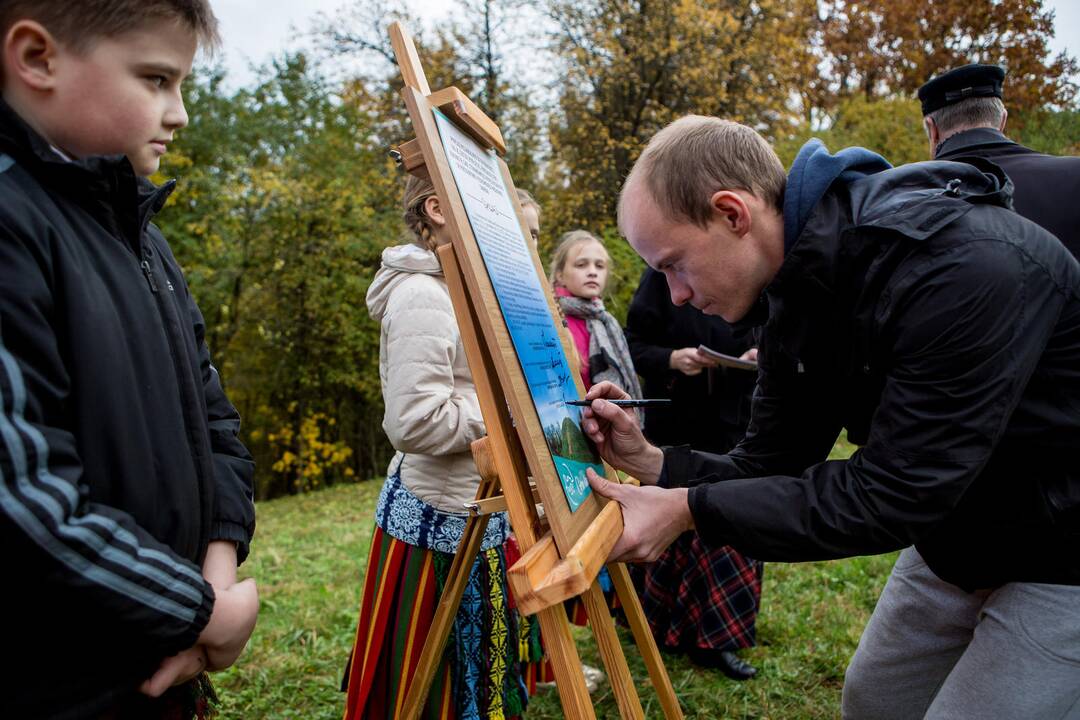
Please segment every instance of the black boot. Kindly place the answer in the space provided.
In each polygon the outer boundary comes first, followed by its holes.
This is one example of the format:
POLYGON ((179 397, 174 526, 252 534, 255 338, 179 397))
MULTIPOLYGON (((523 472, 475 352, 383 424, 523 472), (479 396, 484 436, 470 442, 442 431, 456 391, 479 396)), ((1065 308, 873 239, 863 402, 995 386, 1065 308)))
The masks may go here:
POLYGON ((693 663, 705 668, 718 669, 731 679, 741 681, 750 679, 756 675, 757 669, 737 656, 734 652, 703 648, 691 648, 688 653, 688 657, 693 663))

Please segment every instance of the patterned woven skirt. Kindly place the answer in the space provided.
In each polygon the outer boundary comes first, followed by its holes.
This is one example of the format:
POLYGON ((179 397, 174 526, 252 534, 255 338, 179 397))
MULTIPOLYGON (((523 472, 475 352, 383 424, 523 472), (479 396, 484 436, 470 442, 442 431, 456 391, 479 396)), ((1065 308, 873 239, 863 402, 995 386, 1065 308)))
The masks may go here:
POLYGON ((755 623, 760 601, 763 564, 744 556, 729 546, 713 547, 704 543, 695 531, 682 534, 654 563, 630 566, 645 613, 657 642, 662 645, 685 648, 694 647, 718 650, 734 650, 753 646, 755 642, 755 623))
MULTIPOLYGON (((414 676, 454 555, 420 548, 391 537, 376 526, 362 595, 356 639, 343 685, 347 692, 345 720, 373 719, 388 720, 399 717, 404 707, 407 687, 414 676)), ((505 584, 506 560, 503 546, 481 552, 473 568, 422 716, 426 720, 482 720, 521 716, 527 704, 526 680, 532 672, 527 661, 539 661, 542 653, 537 632, 519 621, 505 584)))

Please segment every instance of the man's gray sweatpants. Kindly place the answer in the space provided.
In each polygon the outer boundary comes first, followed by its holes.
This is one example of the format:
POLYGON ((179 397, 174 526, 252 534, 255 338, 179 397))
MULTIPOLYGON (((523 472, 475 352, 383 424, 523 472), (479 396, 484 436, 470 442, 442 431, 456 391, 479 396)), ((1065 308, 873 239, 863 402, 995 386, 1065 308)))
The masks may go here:
POLYGON ((995 589, 968 593, 936 576, 912 546, 901 552, 846 673, 843 694, 843 718, 850 720, 968 719, 1080 720, 1080 587, 1032 583, 1010 583, 995 589))

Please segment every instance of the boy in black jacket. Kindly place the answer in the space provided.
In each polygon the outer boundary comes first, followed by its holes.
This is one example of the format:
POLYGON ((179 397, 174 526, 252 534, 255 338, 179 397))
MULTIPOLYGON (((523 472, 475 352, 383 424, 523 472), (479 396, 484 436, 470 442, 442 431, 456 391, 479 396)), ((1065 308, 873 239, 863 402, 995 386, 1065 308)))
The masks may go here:
POLYGON ((0 110, 0 534, 6 562, 5 625, 14 660, 0 682, 0 701, 10 717, 180 717, 198 712, 192 685, 202 671, 224 668, 237 659, 254 626, 259 601, 253 580, 236 583, 236 566, 245 557, 254 528, 251 458, 238 439, 239 417, 227 400, 203 339, 205 326, 166 241, 150 222, 174 186, 155 187, 143 178, 154 172, 174 132, 188 122, 179 90, 199 43, 216 41, 216 21, 205 0, 0 0, 2 91, 0 110))

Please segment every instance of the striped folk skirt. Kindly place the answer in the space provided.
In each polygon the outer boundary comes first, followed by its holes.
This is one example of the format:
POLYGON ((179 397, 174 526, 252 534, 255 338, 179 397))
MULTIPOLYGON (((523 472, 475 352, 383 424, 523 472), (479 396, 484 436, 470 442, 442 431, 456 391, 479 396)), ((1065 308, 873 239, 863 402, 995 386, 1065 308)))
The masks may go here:
MULTIPOLYGON (((375 527, 364 585, 354 646, 343 684, 347 694, 344 720, 398 718, 403 710, 408 686, 416 671, 454 555, 428 550, 398 540, 375 527)), ((507 564, 503 546, 480 552, 472 569, 461 604, 421 717, 427 720, 483 720, 523 715, 528 697, 526 681, 537 679, 530 661, 539 661, 542 655, 538 632, 530 623, 521 623, 511 604, 505 578, 507 564)))
POLYGON ((658 643, 673 648, 701 648, 719 650, 735 650, 754 646, 755 641, 755 624, 760 602, 763 564, 741 554, 729 546, 716 547, 705 544, 695 531, 682 534, 653 564, 631 566, 645 614, 658 643))

